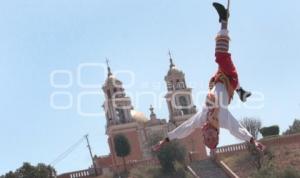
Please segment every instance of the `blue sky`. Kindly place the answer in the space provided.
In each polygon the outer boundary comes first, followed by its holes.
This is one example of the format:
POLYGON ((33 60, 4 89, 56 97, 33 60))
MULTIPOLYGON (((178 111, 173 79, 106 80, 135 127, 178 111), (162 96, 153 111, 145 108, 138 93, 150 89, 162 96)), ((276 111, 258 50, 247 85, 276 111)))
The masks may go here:
MULTIPOLYGON (((172 51, 175 64, 185 72, 187 81, 196 93, 207 89, 208 78, 214 73, 216 66, 214 62, 214 37, 219 28, 216 14, 211 5, 212 1, 187 0, 153 0, 149 1, 127 0, 50 0, 46 1, 32 0, 0 1, 0 136, 2 144, 0 150, 0 175, 10 170, 17 169, 25 160, 34 164, 40 162, 49 163, 88 132, 94 154, 101 155, 109 154, 105 133, 105 118, 101 116, 83 116, 78 113, 78 96, 87 92, 93 92, 93 95, 85 96, 80 105, 84 112, 102 113, 103 94, 100 87, 94 88, 84 88, 79 85, 78 68, 81 64, 94 63, 104 64, 105 57, 109 57, 113 71, 118 73, 117 77, 127 84, 126 90, 132 97, 135 108, 149 116, 149 105, 154 104, 158 118, 168 118, 167 106, 162 97, 166 89, 163 81, 168 69, 169 63, 167 54, 169 49, 172 51), (55 103, 59 105, 68 105, 69 101, 67 97, 73 97, 70 108, 65 110, 58 110, 51 107, 50 98, 56 92, 63 92, 68 95, 56 95, 55 103), (56 88, 52 86, 50 80, 52 72, 58 70, 69 71, 70 77, 59 73, 55 76, 54 84, 67 84, 72 77, 72 84, 66 88, 56 88), (151 97, 154 92, 155 98, 151 97)), ((298 58, 300 35, 299 10, 300 2, 296 0, 284 1, 233 1, 230 21, 231 51, 239 71, 242 85, 248 89, 263 94, 264 100, 259 102, 249 101, 252 106, 262 105, 261 109, 250 109, 236 99, 235 103, 241 107, 231 110, 238 119, 246 116, 260 118, 265 126, 278 124, 283 132, 295 119, 300 117, 299 70, 300 63, 298 58)), ((90 159, 85 143, 81 143, 73 153, 55 166, 59 173, 86 168, 90 165, 90 159)), ((86 84, 103 83, 105 79, 104 70, 100 66, 83 70, 81 74, 81 81, 86 84)), ((221 145, 239 142, 223 130, 221 138, 221 145)), ((194 98, 199 109, 204 96, 194 98)))

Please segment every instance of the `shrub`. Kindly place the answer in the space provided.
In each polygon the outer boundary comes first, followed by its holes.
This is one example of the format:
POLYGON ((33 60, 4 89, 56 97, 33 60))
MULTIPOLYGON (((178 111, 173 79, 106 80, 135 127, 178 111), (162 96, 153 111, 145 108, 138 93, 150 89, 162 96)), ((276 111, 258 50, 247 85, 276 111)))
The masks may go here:
POLYGON ((279 178, 278 175, 278 173, 275 167, 273 166, 266 166, 268 167, 264 167, 257 172, 251 177, 253 178, 279 178))
POLYGON ((252 178, 298 178, 300 177, 300 173, 296 169, 289 167, 281 171, 275 168, 275 166, 271 165, 265 167, 253 175, 252 178))
POLYGON ((295 169, 291 167, 286 168, 282 173, 281 172, 280 178, 299 178, 300 176, 300 172, 295 169))
POLYGON ((263 137, 271 136, 275 135, 279 135, 279 126, 275 125, 274 126, 266 127, 260 129, 260 133, 261 133, 263 137))
POLYGON ((166 173, 158 166, 140 166, 133 169, 130 172, 129 178, 193 178, 193 176, 186 171, 185 172, 184 165, 183 167, 180 163, 176 162, 175 165, 175 172, 171 173, 166 173))
POLYGON ((159 166, 147 165, 149 166, 139 166, 131 170, 130 173, 129 177, 132 178, 152 178, 159 177, 160 175, 160 170, 159 166))

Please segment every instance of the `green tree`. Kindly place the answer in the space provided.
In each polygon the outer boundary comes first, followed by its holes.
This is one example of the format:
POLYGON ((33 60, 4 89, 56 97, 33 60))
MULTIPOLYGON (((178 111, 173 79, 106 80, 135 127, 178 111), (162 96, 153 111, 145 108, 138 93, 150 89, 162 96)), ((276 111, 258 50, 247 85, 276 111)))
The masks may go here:
MULTIPOLYGON (((181 164, 182 165, 184 165, 185 161, 186 154, 186 150, 184 146, 180 144, 178 140, 169 143, 165 145, 157 152, 152 152, 153 155, 157 157, 160 163, 163 172, 166 173, 173 173, 176 171, 175 168, 175 163, 177 162, 181 164)), ((165 135, 161 132, 157 132, 150 135, 147 141, 148 141, 147 145, 151 150, 151 147, 158 143, 158 142, 164 138, 163 135, 165 135)))
POLYGON ((33 178, 35 174, 36 170, 37 171, 34 166, 33 166, 29 163, 25 162, 22 167, 19 168, 16 172, 16 173, 19 177, 26 178, 33 178))
MULTIPOLYGON (((157 131, 157 132, 152 133, 148 136, 146 146, 148 146, 148 147, 151 151, 151 148, 155 145, 160 141, 165 138, 164 137, 163 135, 165 134, 161 131, 157 131)), ((153 152, 151 153, 155 156, 156 154, 153 152)))
POLYGON ((131 152, 131 147, 129 141, 125 135, 121 134, 117 134, 114 138, 114 145, 115 151, 117 155, 117 156, 122 158, 125 171, 126 173, 127 171, 127 169, 125 157, 129 155, 131 152))
POLYGON ((55 169, 49 165, 48 166, 44 164, 40 163, 36 166, 33 166, 29 163, 25 163, 27 162, 23 163, 22 167, 18 168, 15 172, 11 171, 6 174, 3 176, 0 177, 3 178, 54 178, 56 173, 55 169))
POLYGON ((17 178, 17 176, 14 172, 10 171, 10 172, 5 175, 6 176, 1 176, 1 178, 17 178))
POLYGON ((50 178, 55 175, 55 171, 51 166, 40 163, 36 166, 35 176, 38 178, 50 178))
POLYGON ((242 119, 240 123, 249 131, 252 136, 256 139, 258 138, 258 134, 262 124, 260 120, 258 119, 246 117, 242 119))
POLYGON ((179 141, 173 141, 162 147, 162 148, 157 154, 157 158, 158 158, 160 163, 162 167, 163 172, 168 173, 176 172, 175 171, 175 163, 178 162, 182 164, 184 164, 186 155, 186 151, 185 147, 180 144, 179 141))
POLYGON ((287 135, 298 133, 300 133, 300 120, 296 119, 295 118, 293 125, 289 126, 289 129, 288 129, 282 134, 287 135))

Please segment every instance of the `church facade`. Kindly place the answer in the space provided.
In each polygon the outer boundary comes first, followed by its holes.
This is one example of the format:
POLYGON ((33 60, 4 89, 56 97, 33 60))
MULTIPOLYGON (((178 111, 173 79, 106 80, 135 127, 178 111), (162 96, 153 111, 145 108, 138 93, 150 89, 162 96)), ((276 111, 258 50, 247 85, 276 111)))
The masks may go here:
MULTIPOLYGON (((151 137, 158 134, 165 137, 169 131, 171 131, 198 112, 197 109, 193 102, 192 95, 192 89, 187 86, 184 72, 178 69, 174 64, 170 54, 170 67, 164 79, 166 83, 167 91, 165 98, 169 113, 169 120, 157 118, 157 117, 152 106, 150 106, 150 111, 149 118, 142 112, 135 111, 130 98, 126 94, 121 81, 116 78, 111 71, 109 65, 107 78, 102 88, 105 95, 105 100, 103 106, 106 118, 106 133, 108 137, 108 143, 110 151, 110 155, 97 157, 95 159, 97 167, 102 169, 104 174, 114 169, 119 169, 123 164, 123 160, 117 156, 114 150, 114 137, 121 133, 128 138, 131 148, 131 154, 126 157, 126 162, 130 163, 139 161, 154 160, 148 142, 151 137)), ((198 129, 189 136, 179 141, 183 144, 188 152, 198 153, 198 159, 206 159, 207 157, 206 149, 202 137, 201 129, 198 129)))

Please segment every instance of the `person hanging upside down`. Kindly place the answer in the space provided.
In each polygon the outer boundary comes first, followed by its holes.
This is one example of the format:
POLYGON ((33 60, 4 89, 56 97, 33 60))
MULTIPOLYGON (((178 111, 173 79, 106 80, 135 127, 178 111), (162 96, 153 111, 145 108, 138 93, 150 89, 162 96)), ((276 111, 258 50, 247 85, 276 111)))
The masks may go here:
POLYGON ((213 3, 213 5, 216 9, 219 15, 219 21, 221 24, 221 29, 216 38, 216 45, 215 52, 216 62, 218 65, 218 69, 215 75, 211 79, 209 85, 209 91, 207 95, 205 105, 200 113, 199 112, 172 131, 168 133, 166 138, 161 141, 152 148, 154 152, 160 150, 163 145, 175 139, 181 139, 188 136, 197 128, 202 128, 202 131, 205 145, 212 150, 216 149, 219 142, 219 130, 222 128, 229 130, 232 135, 239 139, 255 145, 258 150, 263 151, 265 146, 254 140, 252 135, 237 121, 228 109, 228 107, 235 91, 236 91, 240 99, 244 102, 251 96, 250 92, 244 90, 239 84, 237 71, 231 58, 231 54, 228 52, 230 39, 228 35, 227 27, 229 14, 227 9, 222 5, 218 3, 213 3))

